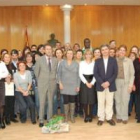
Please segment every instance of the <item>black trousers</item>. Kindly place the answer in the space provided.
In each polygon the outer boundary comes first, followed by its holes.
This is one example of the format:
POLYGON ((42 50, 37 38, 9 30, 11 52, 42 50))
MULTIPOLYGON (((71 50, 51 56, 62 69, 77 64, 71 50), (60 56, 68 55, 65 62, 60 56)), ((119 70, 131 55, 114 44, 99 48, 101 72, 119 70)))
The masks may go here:
POLYGON ((140 93, 136 93, 136 111, 137 119, 140 120, 140 93))
POLYGON ((6 96, 5 99, 5 112, 4 110, 5 117, 10 117, 10 119, 14 119, 14 110, 15 100, 15 96, 6 96))

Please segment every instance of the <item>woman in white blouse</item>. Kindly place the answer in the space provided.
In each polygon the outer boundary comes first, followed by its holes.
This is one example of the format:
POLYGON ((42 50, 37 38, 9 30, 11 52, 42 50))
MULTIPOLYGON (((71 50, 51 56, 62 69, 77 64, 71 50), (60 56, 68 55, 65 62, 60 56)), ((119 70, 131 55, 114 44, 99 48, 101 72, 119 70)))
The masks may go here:
POLYGON ((90 50, 86 50, 85 55, 85 60, 80 63, 79 74, 81 80, 80 93, 80 101, 83 105, 84 112, 85 116, 84 118, 84 122, 92 122, 92 117, 93 105, 95 104, 96 100, 96 98, 94 88, 95 80, 93 71, 95 62, 93 60, 92 62, 93 56, 93 52, 90 50), (89 108, 89 113, 88 110, 88 106, 89 108))
POLYGON ((3 128, 1 129, 5 128, 5 125, 3 115, 4 110, 3 106, 5 105, 5 79, 8 75, 9 73, 6 67, 4 62, 0 61, 0 129, 3 128))

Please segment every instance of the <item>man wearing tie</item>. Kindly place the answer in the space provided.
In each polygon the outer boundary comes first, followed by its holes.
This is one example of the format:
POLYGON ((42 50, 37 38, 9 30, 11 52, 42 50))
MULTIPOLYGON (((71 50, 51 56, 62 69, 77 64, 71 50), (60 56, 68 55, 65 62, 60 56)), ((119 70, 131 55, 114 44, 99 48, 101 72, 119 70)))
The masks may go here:
POLYGON ((52 117, 53 113, 53 99, 56 88, 56 80, 57 64, 58 64, 56 58, 52 57, 52 55, 53 51, 51 46, 47 44, 44 47, 45 51, 45 55, 39 58, 36 63, 35 66, 35 74, 37 79, 38 85, 39 99, 40 103, 39 118, 40 123, 39 125, 41 128, 44 124, 44 113, 45 107, 46 101, 48 106, 47 113, 47 120, 48 120, 52 117))
POLYGON ((99 119, 97 125, 101 126, 106 118, 107 122, 114 127, 115 123, 112 118, 113 114, 113 103, 114 93, 116 90, 115 80, 117 76, 118 70, 118 68, 117 63, 115 58, 111 57, 109 57, 109 46, 107 45, 102 45, 101 48, 102 58, 97 59, 95 62, 94 73, 96 81, 96 85, 98 101, 98 115, 99 119))

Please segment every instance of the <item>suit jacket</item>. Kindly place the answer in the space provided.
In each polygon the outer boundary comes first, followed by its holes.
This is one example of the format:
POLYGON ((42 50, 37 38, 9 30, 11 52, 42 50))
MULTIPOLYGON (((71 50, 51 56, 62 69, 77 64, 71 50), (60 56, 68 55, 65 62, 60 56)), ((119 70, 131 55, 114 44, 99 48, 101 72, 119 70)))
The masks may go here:
POLYGON ((105 70, 103 58, 100 58, 95 61, 94 71, 94 75, 96 80, 96 87, 97 91, 102 91, 105 89, 100 85, 103 85, 101 84, 107 81, 110 83, 109 90, 111 92, 117 91, 116 90, 115 79, 116 79, 118 71, 118 67, 116 59, 112 57, 109 57, 108 60, 107 68, 106 73, 105 75, 105 70))
POLYGON ((56 77, 57 67, 58 63, 56 58, 52 57, 51 60, 51 72, 49 71, 49 67, 47 63, 46 56, 41 56, 43 57, 40 57, 37 61, 35 65, 35 75, 37 79, 38 87, 39 94, 41 94, 42 92, 42 94, 48 91, 52 94, 52 92, 53 94, 56 87, 56 77))
POLYGON ((11 66, 13 74, 14 73, 16 73, 17 69, 17 67, 12 63, 14 62, 11 62, 11 66))
MULTIPOLYGON (((134 66, 132 60, 129 58, 125 57, 123 62, 124 74, 124 79, 125 83, 129 85, 131 87, 133 87, 134 81, 134 74, 135 74, 134 70, 134 66)), ((117 60, 118 62, 118 57, 117 60)))
POLYGON ((135 82, 134 83, 136 87, 136 93, 139 94, 140 94, 140 62, 139 58, 136 58, 134 61, 135 75, 135 82))

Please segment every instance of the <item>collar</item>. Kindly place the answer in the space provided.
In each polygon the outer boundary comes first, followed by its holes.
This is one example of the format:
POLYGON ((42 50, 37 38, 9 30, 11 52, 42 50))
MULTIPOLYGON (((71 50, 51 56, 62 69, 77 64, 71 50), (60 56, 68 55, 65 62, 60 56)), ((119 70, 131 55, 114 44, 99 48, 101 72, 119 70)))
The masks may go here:
POLYGON ((48 61, 48 58, 52 59, 52 56, 48 57, 46 54, 45 56, 47 59, 48 61))

